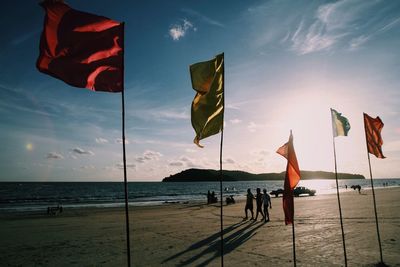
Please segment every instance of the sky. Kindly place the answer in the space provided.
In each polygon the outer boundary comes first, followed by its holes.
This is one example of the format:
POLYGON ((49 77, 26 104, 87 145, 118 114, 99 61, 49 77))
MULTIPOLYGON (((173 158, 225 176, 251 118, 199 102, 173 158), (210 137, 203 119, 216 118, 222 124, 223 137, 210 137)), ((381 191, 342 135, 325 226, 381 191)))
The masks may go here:
MULTIPOLYGON (((300 169, 334 171, 333 145, 330 107, 348 117, 351 127, 348 137, 335 137, 338 171, 369 175, 363 120, 363 111, 373 117, 379 116, 385 124, 382 131, 384 160, 371 155, 371 165, 374 178, 400 178, 400 52, 400 1, 389 0, 295 1, 288 0, 256 1, 175 0, 123 1, 87 1, 69 0, 68 4, 73 8, 125 22, 125 92, 128 181, 159 181, 163 178, 189 168, 219 169, 220 134, 202 140, 203 148, 198 148, 193 142, 195 134, 190 122, 190 108, 195 92, 191 86, 189 64, 211 59, 219 53, 225 52, 225 110, 223 156, 223 168, 258 173, 285 171, 287 161, 275 152, 287 141, 291 129, 300 169)), ((95 92, 70 86, 37 70, 35 66, 45 11, 34 1, 22 1, 18 0, 2 6, 0 20, 2 27, 0 51, 0 181, 123 181, 121 127, 121 95, 117 93, 95 92)))

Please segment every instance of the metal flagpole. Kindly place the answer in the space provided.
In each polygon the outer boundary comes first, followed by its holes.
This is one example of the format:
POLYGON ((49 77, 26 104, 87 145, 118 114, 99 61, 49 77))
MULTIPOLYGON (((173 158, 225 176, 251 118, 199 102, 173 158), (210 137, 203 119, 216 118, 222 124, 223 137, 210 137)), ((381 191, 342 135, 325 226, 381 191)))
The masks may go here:
POLYGON ((368 142, 367 131, 365 123, 365 118, 364 120, 364 126, 366 142, 367 153, 369 166, 370 178, 371 182, 371 186, 373 197, 374 210, 376 225, 377 234, 379 246, 380 254, 380 262, 383 263, 383 259, 382 248, 381 244, 379 228, 377 212, 376 206, 376 202, 374 189, 372 173, 370 159, 370 157, 368 149, 368 142))
POLYGON ((369 168, 371 184, 372 192, 373 196, 374 210, 376 225, 377 234, 379 246, 380 256, 380 262, 383 263, 383 258, 381 242, 379 228, 377 212, 375 195, 373 183, 372 171, 371 170, 370 156, 368 150, 367 152, 368 156, 369 168))
POLYGON ((345 266, 347 267, 347 257, 345 241, 345 237, 343 223, 341 207, 339 192, 338 178, 337 171, 336 151, 335 144, 335 139, 333 135, 333 146, 334 152, 335 170, 335 175, 336 183, 337 195, 340 218, 340 222, 342 235, 343 248, 344 252, 345 266))
POLYGON ((124 181, 125 201, 125 207, 126 227, 127 248, 127 255, 128 265, 129 267, 131 266, 130 245, 129 222, 128 199, 128 187, 127 180, 126 161, 125 140, 125 117, 124 96, 124 90, 122 90, 122 134, 123 152, 123 156, 124 176, 124 181))
POLYGON ((223 136, 223 130, 222 128, 221 134, 220 153, 220 199, 221 197, 220 206, 220 232, 221 244, 220 248, 221 252, 221 266, 223 267, 224 265, 224 250, 223 231, 223 200, 222 181, 223 177, 222 164, 222 156, 223 136))
MULTIPOLYGON (((293 216, 292 227, 292 231, 293 247, 293 259, 294 267, 296 267, 296 257, 295 240, 295 228, 294 224, 295 220, 294 213, 294 198, 293 201, 293 216)), ((293 197, 293 189, 292 191, 292 199, 293 197)))
MULTIPOLYGON (((125 138, 125 105, 124 92, 125 88, 123 87, 121 95, 122 97, 122 134, 123 156, 124 178, 125 205, 125 211, 126 227, 127 249, 127 262, 129 267, 131 266, 130 244, 129 218, 128 201, 128 187, 127 180, 126 159, 125 138)), ((124 68, 123 66, 122 77, 122 81, 124 81, 124 68)), ((123 30, 124 32, 124 23, 122 23, 123 30)), ((124 39, 122 42, 123 46, 124 44, 124 39)), ((124 53, 124 49, 122 49, 122 53, 124 53)), ((124 59, 124 54, 123 57, 124 59)))
MULTIPOLYGON (((221 138, 220 145, 220 202, 220 236, 221 242, 220 246, 221 256, 221 266, 223 267, 224 265, 224 249, 223 230, 223 200, 222 181, 223 177, 222 164, 222 159, 223 139, 224 119, 224 114, 225 110, 224 111, 223 109, 222 118, 221 138)), ((225 90, 225 79, 224 56, 224 52, 223 55, 223 73, 222 77, 223 91, 222 97, 223 105, 225 105, 224 98, 225 90)))

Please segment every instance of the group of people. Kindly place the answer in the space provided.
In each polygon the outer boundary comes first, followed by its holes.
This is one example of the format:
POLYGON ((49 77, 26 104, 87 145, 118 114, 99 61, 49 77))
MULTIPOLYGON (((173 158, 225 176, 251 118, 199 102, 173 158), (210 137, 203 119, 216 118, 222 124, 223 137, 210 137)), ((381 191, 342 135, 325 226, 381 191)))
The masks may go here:
MULTIPOLYGON (((262 217, 261 221, 268 222, 270 221, 268 209, 272 209, 271 199, 270 195, 267 193, 267 189, 264 188, 262 194, 260 188, 256 188, 256 196, 253 195, 250 188, 247 189, 245 212, 245 216, 244 220, 248 220, 248 211, 252 212, 251 213, 251 220, 257 220, 260 213, 262 217), (256 215, 254 219, 254 210, 253 206, 254 198, 256 201, 256 215)), ((214 191, 210 192, 208 189, 207 198, 207 204, 217 203, 218 201, 214 191)), ((235 202, 232 195, 226 198, 226 204, 234 204, 235 202)))
POLYGON ((253 195, 250 188, 248 188, 247 191, 246 199, 245 212, 245 216, 244 220, 248 220, 248 209, 251 213, 251 220, 257 220, 258 218, 259 212, 262 216, 262 217, 261 221, 268 222, 269 222, 270 218, 269 217, 268 206, 270 209, 272 208, 270 195, 268 194, 266 189, 264 188, 262 194, 260 188, 256 188, 256 196, 253 195), (256 215, 254 219, 253 202, 254 198, 256 201, 256 215))

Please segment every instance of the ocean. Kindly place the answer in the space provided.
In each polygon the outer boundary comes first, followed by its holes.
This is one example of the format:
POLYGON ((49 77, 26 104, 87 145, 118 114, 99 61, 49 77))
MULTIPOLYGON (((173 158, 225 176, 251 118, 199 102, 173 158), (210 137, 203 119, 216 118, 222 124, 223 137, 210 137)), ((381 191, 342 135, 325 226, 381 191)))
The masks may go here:
MULTIPOLYGON (((47 210, 47 206, 55 206, 59 204, 66 208, 113 207, 124 207, 124 187, 122 182, 0 182, 0 213, 11 212, 34 212, 47 210)), ((168 203, 181 202, 179 203, 206 201, 207 191, 214 191, 219 199, 219 181, 214 182, 173 182, 169 183, 155 182, 129 182, 128 186, 129 194, 129 205, 135 206, 156 205, 161 205, 168 203)), ((241 181, 239 182, 223 182, 223 190, 224 198, 231 195, 236 199, 241 199, 245 197, 247 188, 251 188, 254 194, 256 188, 267 188, 268 193, 269 192, 283 187, 283 181, 241 181)), ((317 195, 336 193, 336 189, 335 180, 305 180, 300 182, 298 186, 304 186, 317 191, 317 195)), ((339 180, 339 187, 341 191, 351 191, 350 185, 361 185, 362 189, 366 189, 370 188, 370 179, 362 179, 358 180, 339 180), (344 189, 346 184, 349 189, 344 189)), ((391 187, 400 187, 400 179, 374 179, 374 188, 391 187)))

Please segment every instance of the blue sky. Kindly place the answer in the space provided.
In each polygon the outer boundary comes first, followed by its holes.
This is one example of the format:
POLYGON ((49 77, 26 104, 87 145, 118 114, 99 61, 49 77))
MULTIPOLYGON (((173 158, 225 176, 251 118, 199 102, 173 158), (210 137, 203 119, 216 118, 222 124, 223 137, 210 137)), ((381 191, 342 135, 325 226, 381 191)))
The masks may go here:
MULTIPOLYGON (((330 107, 335 108, 350 120, 351 128, 349 136, 336 138, 338 165, 338 171, 369 175, 362 116, 363 111, 374 117, 379 115, 385 124, 382 134, 384 140, 383 151, 386 159, 370 158, 374 177, 400 178, 400 89, 400 2, 351 0, 335 1, 152 1, 71 1, 67 4, 76 9, 105 16, 125 22, 125 78, 128 181, 158 181, 169 175, 191 167, 217 169, 219 165, 219 135, 202 140, 203 150, 192 143, 194 133, 190 121, 190 106, 195 93, 190 84, 189 64, 210 59, 221 52, 225 52, 225 94, 224 169, 238 169, 257 173, 284 171, 287 162, 274 151, 288 140, 289 130, 293 130, 294 144, 301 169, 334 171, 330 107)), ((35 65, 44 12, 35 1, 21 1, 12 1, 2 8, 0 21, 3 26, 0 54, 0 181, 122 181, 121 110, 120 94, 104 93, 71 87, 36 70, 35 65)))

